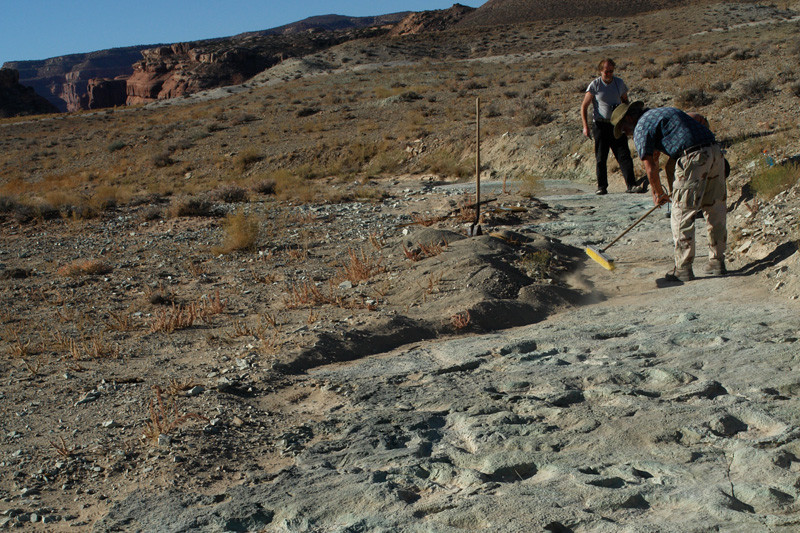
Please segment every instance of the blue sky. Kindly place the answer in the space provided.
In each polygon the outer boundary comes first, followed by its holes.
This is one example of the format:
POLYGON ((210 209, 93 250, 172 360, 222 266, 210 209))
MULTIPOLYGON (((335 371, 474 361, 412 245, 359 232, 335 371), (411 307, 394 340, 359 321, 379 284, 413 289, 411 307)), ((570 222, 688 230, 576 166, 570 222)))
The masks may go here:
MULTIPOLYGON (((352 16, 370 16, 405 11, 419 11, 450 8, 455 2, 451 0, 194 0, 173 1, 135 0, 131 1, 105 0, 0 0, 0 65, 7 61, 44 59, 57 56, 119 47, 198 40, 208 38, 229 36, 248 31, 264 30, 318 15, 333 14, 352 16)), ((487 0, 460 0, 460 4, 477 7, 487 0)))

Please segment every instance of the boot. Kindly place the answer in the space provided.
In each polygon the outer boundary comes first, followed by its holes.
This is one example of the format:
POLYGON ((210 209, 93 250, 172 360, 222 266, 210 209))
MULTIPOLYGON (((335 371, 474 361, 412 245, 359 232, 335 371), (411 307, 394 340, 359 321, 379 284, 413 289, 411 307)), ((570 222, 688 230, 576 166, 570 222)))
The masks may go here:
POLYGON ((727 274, 727 270, 723 259, 711 259, 704 268, 704 273, 711 276, 722 276, 727 274))
POLYGON ((664 278, 666 281, 673 282, 681 281, 682 282, 687 282, 695 279, 691 266, 679 268, 677 266, 670 271, 665 274, 664 278))

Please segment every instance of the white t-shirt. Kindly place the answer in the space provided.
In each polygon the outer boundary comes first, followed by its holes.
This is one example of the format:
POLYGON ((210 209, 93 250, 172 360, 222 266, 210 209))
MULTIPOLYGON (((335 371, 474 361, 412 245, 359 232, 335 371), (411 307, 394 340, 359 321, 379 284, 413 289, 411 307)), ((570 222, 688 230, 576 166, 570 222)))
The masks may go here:
POLYGON ((597 77, 589 85, 586 91, 593 95, 593 118, 595 121, 600 120, 609 121, 615 107, 621 103, 621 96, 629 91, 623 80, 617 77, 613 77, 610 83, 606 84, 601 77, 597 77))

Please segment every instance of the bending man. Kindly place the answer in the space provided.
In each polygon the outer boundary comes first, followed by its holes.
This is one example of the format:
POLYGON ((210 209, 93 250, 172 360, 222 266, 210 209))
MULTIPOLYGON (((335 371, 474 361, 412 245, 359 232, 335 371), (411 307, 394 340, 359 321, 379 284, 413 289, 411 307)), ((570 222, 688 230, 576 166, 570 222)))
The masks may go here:
POLYGON ((671 224, 675 247, 675 268, 665 276, 668 281, 688 281, 694 279, 692 265, 695 254, 695 214, 702 212, 708 226, 709 261, 705 269, 706 274, 723 276, 726 272, 724 253, 727 243, 726 220, 727 209, 726 204, 725 162, 720 148, 713 133, 705 126, 682 111, 670 107, 646 109, 641 101, 616 107, 611 119, 616 137, 632 133, 637 152, 644 165, 656 205, 661 205, 671 200, 661 187, 657 157, 659 152, 666 153, 669 157, 667 168, 675 167, 675 175, 671 195, 672 204, 671 224))

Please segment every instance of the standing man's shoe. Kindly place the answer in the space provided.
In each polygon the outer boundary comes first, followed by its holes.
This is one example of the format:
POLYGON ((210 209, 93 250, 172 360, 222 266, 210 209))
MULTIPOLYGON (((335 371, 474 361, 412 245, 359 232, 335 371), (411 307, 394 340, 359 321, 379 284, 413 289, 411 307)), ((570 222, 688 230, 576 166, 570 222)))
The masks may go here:
POLYGON ((607 193, 607 189, 605 188, 598 188, 595 193, 597 195, 606 195, 607 193))
POLYGON ((709 260, 703 270, 705 274, 712 276, 723 276, 727 274, 727 270, 725 265, 724 260, 717 259, 709 260))

